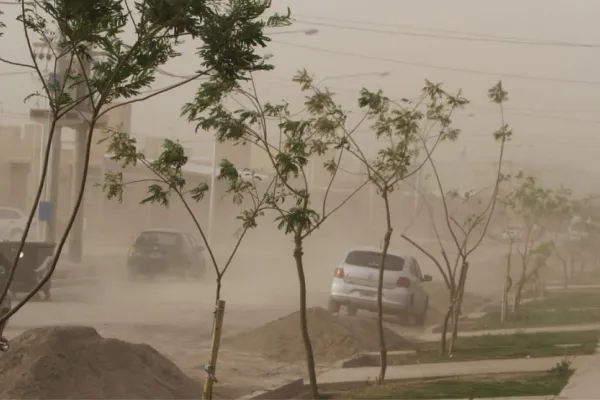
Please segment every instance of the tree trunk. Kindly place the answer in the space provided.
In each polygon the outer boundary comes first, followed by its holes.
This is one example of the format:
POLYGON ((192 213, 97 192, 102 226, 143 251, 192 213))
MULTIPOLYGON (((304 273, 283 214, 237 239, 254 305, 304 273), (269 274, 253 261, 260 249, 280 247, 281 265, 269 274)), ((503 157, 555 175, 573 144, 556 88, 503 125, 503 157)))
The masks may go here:
POLYGON ((505 276, 505 279, 503 287, 502 301, 501 310, 501 321, 502 323, 506 322, 507 318, 508 304, 508 298, 510 287, 510 283, 511 263, 513 242, 511 239, 509 246, 509 251, 507 257, 505 276))
POLYGON ((515 292, 513 306, 512 312, 515 313, 518 311, 522 297, 522 293, 524 286, 524 281, 520 280, 517 285, 515 289, 515 292))
POLYGON ((459 320, 461 315, 461 311, 464 292, 469 265, 467 261, 463 260, 460 273, 459 280, 459 285, 456 291, 456 296, 455 300, 453 304, 454 310, 454 322, 452 328, 452 333, 451 340, 449 348, 449 354, 451 355, 456 341, 458 337, 459 320))
POLYGON ((559 258, 561 262, 563 269, 563 288, 566 289, 567 289, 569 285, 569 281, 568 266, 566 260, 559 258))
POLYGON ((575 267, 576 261, 574 255, 572 254, 570 258, 570 273, 569 282, 572 283, 573 283, 575 272, 575 267))
POLYGON ((454 302, 453 304, 454 298, 454 289, 450 289, 450 299, 448 309, 445 315, 442 327, 442 330, 440 342, 440 356, 442 357, 447 354, 446 347, 447 339, 448 323, 449 325, 450 318, 453 314, 454 306, 453 308, 454 302))
POLYGON ((383 241, 383 246, 378 274, 377 297, 377 314, 378 330, 380 346, 380 371, 378 379, 379 385, 384 383, 387 367, 387 350, 384 332, 383 317, 383 307, 382 296, 385 265, 386 256, 389 248, 393 230, 391 224, 391 218, 389 204, 389 200, 387 196, 387 191, 383 191, 383 197, 386 213, 386 230, 383 241))
POLYGON ((303 239, 299 234, 295 234, 295 246, 293 255, 296 263, 296 267, 299 281, 300 293, 300 317, 301 333, 306 354, 310 390, 312 399, 318 399, 319 397, 316 374, 314 355, 308 329, 306 306, 306 282, 303 264, 303 239))

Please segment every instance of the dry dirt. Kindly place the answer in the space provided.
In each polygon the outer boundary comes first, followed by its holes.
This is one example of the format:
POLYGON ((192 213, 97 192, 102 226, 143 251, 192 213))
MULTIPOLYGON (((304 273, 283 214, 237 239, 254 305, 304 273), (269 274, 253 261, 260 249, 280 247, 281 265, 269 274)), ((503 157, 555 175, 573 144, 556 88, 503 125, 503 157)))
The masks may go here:
POLYGON ((25 332, 12 341, 10 351, 0 355, 0 398, 25 399, 35 398, 58 399, 182 399, 197 398, 202 389, 200 383, 190 378, 171 361, 163 356, 151 346, 144 344, 134 344, 116 339, 102 338, 94 328, 88 327, 56 327, 36 328, 25 332))
MULTIPOLYGON (((335 316, 322 308, 315 307, 307 309, 307 318, 314 356, 317 364, 325 365, 347 358, 358 353, 378 350, 378 329, 375 320, 358 317, 347 317, 335 316)), ((305 351, 300 331, 299 311, 289 315, 233 337, 223 343, 241 351, 258 353, 268 358, 281 362, 300 364, 305 364, 305 351)), ((403 350, 412 348, 412 344, 386 327, 384 327, 388 350, 403 350)))
MULTIPOLYGON (((55 290, 53 303, 30 303, 10 321, 8 335, 11 339, 28 329, 48 325, 84 325, 94 327, 103 337, 111 337, 135 343, 146 343, 174 362, 185 373, 200 384, 204 378, 203 366, 207 361, 214 300, 214 281, 188 282, 165 280, 132 284, 125 281, 122 255, 108 257, 103 254, 96 263, 102 274, 102 281, 55 290)), ((298 317, 291 314, 298 310, 298 284, 291 256, 282 257, 263 254, 253 250, 238 257, 240 265, 234 265, 225 280, 223 298, 227 301, 224 331, 225 335, 217 366, 218 392, 222 397, 237 398, 252 391, 266 388, 305 374, 303 347, 298 334, 298 317), (269 327, 280 322, 275 319, 284 317, 290 327, 278 334, 269 327), (232 345, 231 337, 237 335, 243 350, 232 345), (270 340, 257 343, 255 348, 250 343, 260 337, 257 333, 270 340), (256 349, 268 349, 269 345, 275 350, 267 350, 258 355, 256 349), (289 362, 281 362, 271 357, 274 353, 279 359, 289 362)), ((355 352, 377 350, 375 313, 360 312, 356 318, 340 317, 324 332, 322 324, 310 323, 320 371, 327 369, 331 360, 347 357, 355 352), (350 330, 358 332, 348 336, 350 330)), ((328 259, 320 254, 306 265, 310 307, 326 306, 331 276, 337 255, 328 259)), ((440 309, 447 301, 443 284, 436 277, 428 291, 432 297, 428 324, 438 322, 440 317, 440 309)), ((396 320, 388 319, 388 326, 401 337, 414 336, 423 331, 419 328, 398 326, 396 320)), ((483 276, 484 271, 473 268, 475 282, 477 272, 483 276)), ((486 283, 491 280, 486 273, 486 283)), ((396 339, 388 339, 389 344, 396 339)))

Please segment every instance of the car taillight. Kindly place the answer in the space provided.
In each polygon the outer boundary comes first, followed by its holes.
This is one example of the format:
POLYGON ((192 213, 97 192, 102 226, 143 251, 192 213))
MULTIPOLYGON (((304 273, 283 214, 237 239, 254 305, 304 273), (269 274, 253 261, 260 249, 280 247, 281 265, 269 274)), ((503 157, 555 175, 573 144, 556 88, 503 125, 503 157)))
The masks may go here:
POLYGON ((401 277, 397 280, 396 285, 397 287, 406 288, 408 288, 410 285, 410 281, 408 278, 404 277, 401 277))
POLYGON ((339 278, 344 278, 344 272, 343 268, 336 268, 335 270, 334 277, 339 278))

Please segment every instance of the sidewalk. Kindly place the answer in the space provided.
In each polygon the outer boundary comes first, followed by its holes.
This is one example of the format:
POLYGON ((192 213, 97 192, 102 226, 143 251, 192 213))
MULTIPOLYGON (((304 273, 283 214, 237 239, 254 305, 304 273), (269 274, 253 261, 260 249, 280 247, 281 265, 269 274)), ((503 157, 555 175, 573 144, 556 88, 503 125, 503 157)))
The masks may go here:
POLYGON ((597 355, 586 357, 582 362, 575 366, 576 368, 575 372, 567 385, 556 399, 579 399, 577 400, 600 398, 600 354, 597 355))
MULTIPOLYGON (((503 360, 491 360, 421 364, 401 366, 391 366, 387 367, 386 379, 392 380, 397 379, 415 379, 429 377, 445 377, 461 375, 530 372, 536 372, 547 371, 561 361, 564 357, 551 357, 547 358, 530 358, 503 360)), ((319 376, 318 380, 320 384, 368 381, 376 378, 379 373, 379 367, 361 367, 331 370, 319 376)), ((585 366, 589 360, 597 356, 579 356, 573 362, 573 367, 585 366)))
MULTIPOLYGON (((600 324, 596 323, 597 324, 589 324, 573 325, 536 327, 526 328, 504 329, 477 331, 467 331, 459 332, 459 337, 467 337, 489 335, 502 335, 520 333, 530 333, 553 332, 564 332, 577 331, 600 330, 600 324)), ((417 339, 424 341, 436 341, 440 339, 441 333, 427 333, 422 335, 417 336, 417 339)))

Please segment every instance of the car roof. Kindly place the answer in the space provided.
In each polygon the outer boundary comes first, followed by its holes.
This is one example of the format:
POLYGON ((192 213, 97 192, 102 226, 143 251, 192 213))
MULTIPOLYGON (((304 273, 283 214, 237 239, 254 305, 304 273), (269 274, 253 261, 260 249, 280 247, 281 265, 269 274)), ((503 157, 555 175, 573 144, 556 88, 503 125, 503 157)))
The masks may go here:
MULTIPOLYGON (((348 250, 346 254, 347 254, 354 251, 360 251, 380 253, 381 253, 383 249, 371 246, 358 246, 360 247, 355 247, 348 250)), ((388 249, 388 250, 387 254, 402 258, 406 260, 411 260, 412 262, 415 258, 411 255, 407 253, 402 252, 391 249, 388 249)))

